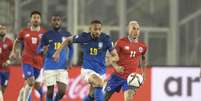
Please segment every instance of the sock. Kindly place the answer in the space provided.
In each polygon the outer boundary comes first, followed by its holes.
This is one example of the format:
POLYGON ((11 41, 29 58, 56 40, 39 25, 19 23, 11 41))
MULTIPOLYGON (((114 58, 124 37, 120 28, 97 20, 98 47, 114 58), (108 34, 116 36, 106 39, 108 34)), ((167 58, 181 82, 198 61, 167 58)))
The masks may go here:
POLYGON ((4 101, 3 98, 3 94, 1 90, 0 91, 0 101, 4 101))
POLYGON ((86 95, 83 99, 83 101, 94 101, 94 97, 93 97, 89 95, 87 97, 86 95))
POLYGON ((23 86, 20 90, 17 100, 18 101, 22 101, 24 92, 24 88, 23 86))
POLYGON ((46 96, 46 101, 53 101, 53 100, 47 97, 46 96))
POLYGON ((32 95, 30 94, 28 101, 32 101, 32 95))
POLYGON ((23 101, 28 101, 29 97, 30 96, 32 91, 32 87, 30 87, 27 83, 24 88, 23 101))
POLYGON ((54 101, 58 101, 62 99, 64 95, 65 94, 61 93, 58 92, 55 97, 54 101))
POLYGON ((96 87, 94 93, 95 101, 104 101, 104 95, 102 91, 102 87, 96 87))

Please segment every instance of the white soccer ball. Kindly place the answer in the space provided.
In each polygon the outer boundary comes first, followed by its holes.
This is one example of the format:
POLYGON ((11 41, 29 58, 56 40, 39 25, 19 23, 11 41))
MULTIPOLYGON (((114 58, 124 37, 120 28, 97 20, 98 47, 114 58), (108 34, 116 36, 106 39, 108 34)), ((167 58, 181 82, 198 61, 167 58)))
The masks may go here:
POLYGON ((136 73, 132 73, 128 76, 127 81, 127 82, 129 86, 133 86, 137 88, 140 87, 144 80, 143 76, 140 74, 136 73))

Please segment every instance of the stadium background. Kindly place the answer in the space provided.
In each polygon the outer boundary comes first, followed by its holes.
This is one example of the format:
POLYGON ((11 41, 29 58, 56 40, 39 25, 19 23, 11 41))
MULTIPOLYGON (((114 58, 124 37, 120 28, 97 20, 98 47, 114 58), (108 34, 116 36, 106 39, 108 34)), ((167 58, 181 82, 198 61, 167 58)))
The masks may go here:
MULTIPOLYGON (((88 25, 91 20, 96 19, 100 19, 104 25, 103 30, 109 34, 114 41, 126 35, 128 21, 133 20, 139 21, 142 27, 140 32, 142 33, 140 38, 148 44, 149 48, 147 61, 150 67, 147 71, 149 74, 144 86, 139 89, 139 91, 134 98, 138 101, 170 101, 168 100, 177 101, 200 101, 201 97, 201 81, 198 77, 199 73, 199 68, 201 57, 200 53, 201 49, 201 0, 0 0, 0 23, 7 25, 9 29, 9 33, 7 36, 14 39, 21 28, 28 26, 30 12, 33 10, 38 10, 42 12, 42 25, 48 28, 49 26, 49 16, 54 13, 59 13, 64 16, 64 21, 63 26, 73 34, 83 31, 88 31, 88 25)), ((20 56, 15 65, 11 67, 11 78, 6 95, 7 101, 16 101, 14 100, 18 93, 19 89, 23 83, 19 64, 20 62, 20 56)), ((72 75, 72 79, 78 77, 79 71, 78 67, 82 62, 82 58, 78 58, 82 55, 76 43, 74 46, 76 51, 74 55, 74 59, 73 61, 75 68, 71 71, 72 75)), ((68 95, 69 91, 67 91, 67 98, 73 99, 73 96, 68 95)), ((74 96, 76 101, 79 101, 79 97, 74 96)), ((113 98, 122 99, 117 96, 113 98)), ((111 71, 111 67, 107 69, 111 71)), ((108 72, 109 75, 112 72, 108 72)), ((37 97, 37 94, 33 94, 37 97)))

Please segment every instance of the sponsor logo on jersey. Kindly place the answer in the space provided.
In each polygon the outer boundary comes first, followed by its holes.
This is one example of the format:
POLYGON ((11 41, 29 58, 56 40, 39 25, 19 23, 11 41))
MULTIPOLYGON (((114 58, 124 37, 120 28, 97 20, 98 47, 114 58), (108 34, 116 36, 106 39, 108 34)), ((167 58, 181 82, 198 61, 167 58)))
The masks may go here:
POLYGON ((101 42, 98 43, 98 47, 100 50, 103 46, 103 43, 101 42))

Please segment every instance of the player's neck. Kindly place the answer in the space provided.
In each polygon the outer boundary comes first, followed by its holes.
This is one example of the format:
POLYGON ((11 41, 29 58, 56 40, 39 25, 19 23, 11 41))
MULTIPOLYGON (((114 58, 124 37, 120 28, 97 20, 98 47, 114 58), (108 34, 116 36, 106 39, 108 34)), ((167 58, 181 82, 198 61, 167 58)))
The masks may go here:
POLYGON ((133 38, 129 36, 128 35, 128 40, 131 42, 138 42, 138 38, 136 37, 137 38, 133 38))
POLYGON ((31 31, 38 31, 36 32, 40 31, 40 26, 32 26, 30 27, 31 31))

